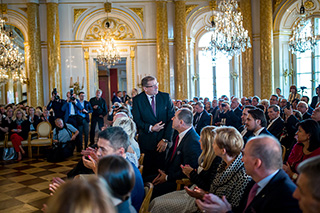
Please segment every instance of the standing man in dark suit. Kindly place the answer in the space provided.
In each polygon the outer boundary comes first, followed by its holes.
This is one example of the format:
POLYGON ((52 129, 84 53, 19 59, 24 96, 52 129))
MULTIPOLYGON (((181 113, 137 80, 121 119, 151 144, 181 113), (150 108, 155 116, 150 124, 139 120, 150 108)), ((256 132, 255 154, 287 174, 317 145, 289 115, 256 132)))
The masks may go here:
POLYGON ((99 88, 96 92, 96 96, 90 99, 90 101, 89 101, 93 109, 91 120, 90 137, 90 144, 94 144, 95 142, 94 140, 95 134, 96 125, 97 123, 100 131, 104 124, 104 116, 107 115, 107 105, 105 100, 101 97, 102 93, 102 90, 100 89, 99 88))
MULTIPOLYGON (((290 213, 301 212, 298 205, 298 201, 292 197, 293 192, 295 191, 296 187, 287 174, 282 169, 282 153, 280 144, 274 137, 266 136, 260 136, 250 140, 245 147, 242 160, 244 164, 247 174, 250 175, 255 182, 251 189, 244 194, 242 201, 243 212, 248 213, 256 212, 259 213, 268 213, 273 212, 290 213)), ((196 201, 198 205, 203 212, 231 212, 231 206, 226 199, 222 200, 214 194, 204 195, 203 202, 199 200, 196 201)))
POLYGON ((124 102, 122 100, 122 93, 123 92, 119 91, 116 93, 117 94, 113 96, 112 100, 112 104, 116 103, 116 102, 120 103, 124 102))
POLYGON ((142 79, 141 85, 144 91, 133 98, 132 114, 138 130, 138 142, 140 146, 141 152, 145 154, 144 161, 144 170, 143 174, 145 177, 157 174, 158 169, 164 169, 165 158, 167 143, 172 140, 173 129, 172 128, 172 118, 174 115, 174 110, 172 101, 168 93, 163 93, 158 91, 158 83, 156 78, 152 76, 147 76, 142 79))
POLYGON ((268 107, 268 115, 270 119, 269 125, 267 126, 267 130, 274 136, 279 139, 282 133, 284 126, 284 122, 282 118, 280 116, 280 107, 277 105, 272 105, 268 107))
POLYGON ((81 147, 82 145, 82 136, 84 133, 84 141, 85 141, 84 145, 84 149, 86 149, 88 145, 89 127, 89 121, 90 123, 89 117, 89 113, 92 113, 93 110, 91 106, 90 102, 86 101, 85 98, 85 94, 84 92, 80 92, 79 95, 79 100, 80 104, 82 107, 82 112, 81 110, 80 115, 83 119, 82 120, 82 124, 83 125, 79 126, 79 132, 81 143, 81 147))
POLYGON ((204 106, 201 102, 197 102, 195 105, 195 109, 196 113, 194 116, 193 124, 195 129, 199 135, 202 129, 202 128, 208 125, 210 125, 211 118, 209 114, 204 110, 204 106))
POLYGON ((159 169, 159 175, 151 182, 155 185, 154 188, 152 197, 154 198, 173 191, 177 189, 176 180, 187 177, 184 175, 180 166, 189 165, 193 168, 198 168, 198 158, 201 153, 200 144, 199 142, 200 138, 193 128, 192 124, 193 118, 192 112, 188 109, 183 108, 177 111, 172 119, 172 126, 178 133, 174 138, 174 144, 170 149, 166 161, 166 167, 164 171, 159 169))

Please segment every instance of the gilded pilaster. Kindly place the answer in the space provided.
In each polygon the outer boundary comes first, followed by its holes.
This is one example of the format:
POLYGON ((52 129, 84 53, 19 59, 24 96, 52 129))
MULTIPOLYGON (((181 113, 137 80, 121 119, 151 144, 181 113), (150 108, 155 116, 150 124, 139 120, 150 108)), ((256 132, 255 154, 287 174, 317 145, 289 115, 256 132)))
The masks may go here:
POLYGON ((86 95, 87 97, 88 102, 90 98, 90 86, 89 71, 89 50, 88 48, 84 48, 84 57, 85 61, 86 77, 86 81, 87 93, 86 95))
MULTIPOLYGON (((242 53, 242 95, 247 97, 255 95, 254 94, 254 83, 253 85, 254 79, 253 56, 253 49, 249 47, 246 51, 242 53)), ((250 37, 251 43, 251 45, 253 41, 252 34, 252 26, 251 5, 251 0, 241 0, 240 4, 240 8, 243 15, 243 25, 246 30, 248 30, 248 36, 250 37)))
POLYGON ((156 2, 156 27, 157 49, 157 79, 159 82, 159 90, 165 92, 170 93, 170 76, 169 53, 169 49, 168 32, 167 9, 167 1, 163 0, 160 0, 156 2))
POLYGON ((269 98, 271 94, 272 90, 272 43, 273 39, 272 34, 272 27, 273 23, 272 16, 272 1, 270 0, 260 0, 260 36, 261 34, 260 43, 260 52, 261 80, 261 97, 262 99, 269 98))
POLYGON ((132 88, 135 88, 135 47, 130 47, 130 55, 131 61, 132 77, 132 88))
POLYGON ((42 70, 41 47, 40 31, 39 10, 39 4, 33 3, 27 3, 28 27, 28 38, 29 50, 30 50, 28 59, 29 61, 29 79, 30 83, 28 89, 28 93, 30 93, 30 100, 29 104, 32 106, 44 106, 43 97, 43 79, 42 70))
POLYGON ((59 20, 58 7, 58 3, 47 3, 47 40, 48 48, 47 46, 48 58, 48 70, 49 92, 49 97, 51 96, 51 92, 55 87, 60 93, 62 92, 61 71, 61 64, 60 45, 60 41, 59 20))
POLYGON ((188 98, 187 72, 187 68, 186 45, 186 12, 185 14, 186 8, 186 4, 185 0, 176 0, 175 3, 175 28, 174 30, 175 38, 175 87, 176 99, 184 99, 188 98))

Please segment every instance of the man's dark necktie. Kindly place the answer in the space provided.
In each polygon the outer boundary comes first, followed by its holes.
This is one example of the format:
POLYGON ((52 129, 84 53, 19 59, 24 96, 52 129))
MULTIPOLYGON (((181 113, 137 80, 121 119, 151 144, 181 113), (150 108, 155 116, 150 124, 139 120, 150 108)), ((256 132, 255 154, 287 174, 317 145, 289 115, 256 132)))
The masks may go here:
POLYGON ((154 96, 152 96, 151 99, 152 99, 151 104, 154 115, 156 116, 155 102, 154 98, 156 97, 154 96))
POLYGON ((179 135, 176 137, 175 144, 172 155, 170 159, 171 162, 176 151, 179 140, 179 135))

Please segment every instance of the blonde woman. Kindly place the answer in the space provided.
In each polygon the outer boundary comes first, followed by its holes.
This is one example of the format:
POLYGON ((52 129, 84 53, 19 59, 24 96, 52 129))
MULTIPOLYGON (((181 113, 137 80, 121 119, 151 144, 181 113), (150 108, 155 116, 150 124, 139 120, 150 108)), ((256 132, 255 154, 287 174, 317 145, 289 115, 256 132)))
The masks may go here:
POLYGON ((120 117, 116 119, 113 124, 114 127, 118 126, 122 128, 128 135, 129 137, 130 145, 126 154, 126 157, 138 167, 138 160, 140 157, 140 149, 138 144, 135 140, 136 130, 136 125, 134 121, 131 118, 127 117, 120 117))
POLYGON ((108 193, 105 181, 93 176, 88 179, 78 179, 67 182, 62 185, 57 191, 49 200, 47 205, 44 210, 45 213, 58 213, 62 212, 67 213, 75 213, 73 212, 82 213, 92 212, 99 213, 106 213, 104 212, 112 213, 116 212, 113 204, 110 199, 110 194, 108 193))
MULTIPOLYGON (((221 161, 221 158, 215 155, 213 148, 213 143, 215 135, 214 131, 215 127, 211 126, 206 126, 208 127, 203 128, 201 132, 199 141, 201 146, 202 152, 198 159, 198 163, 200 166, 196 169, 192 168, 188 165, 182 165, 182 172, 195 184, 190 188, 198 187, 208 191, 215 175, 218 167, 221 161)), ((194 204, 195 199, 189 196, 185 190, 178 191, 172 192, 154 199, 150 206, 151 212, 155 213, 160 212, 171 212, 175 211, 178 212, 182 211, 190 202, 194 204)))
POLYGON ((13 145, 15 150, 18 154, 18 160, 19 162, 22 158, 22 154, 26 153, 25 152, 22 146, 21 141, 26 140, 28 136, 28 134, 30 130, 30 123, 28 119, 27 119, 23 110, 19 108, 14 111, 14 113, 12 119, 12 121, 9 126, 9 137, 12 142, 13 145))

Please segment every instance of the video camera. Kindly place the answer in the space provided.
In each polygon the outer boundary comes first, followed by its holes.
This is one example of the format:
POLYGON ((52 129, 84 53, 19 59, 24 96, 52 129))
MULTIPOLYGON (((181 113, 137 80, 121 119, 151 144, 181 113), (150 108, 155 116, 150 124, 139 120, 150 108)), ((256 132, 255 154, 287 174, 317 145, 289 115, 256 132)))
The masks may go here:
POLYGON ((61 98, 57 95, 58 93, 56 88, 54 88, 52 92, 52 96, 53 94, 55 96, 55 100, 59 100, 61 98))
POLYGON ((73 97, 74 93, 74 91, 72 87, 70 90, 70 100, 73 101, 75 100, 75 97, 73 97))

